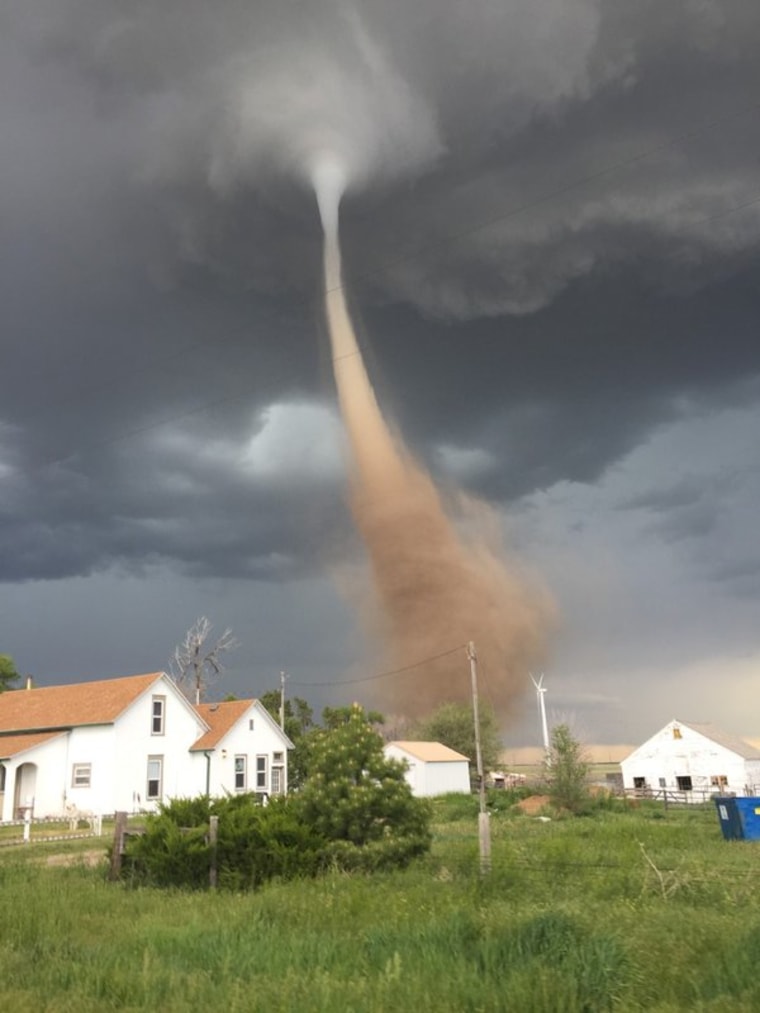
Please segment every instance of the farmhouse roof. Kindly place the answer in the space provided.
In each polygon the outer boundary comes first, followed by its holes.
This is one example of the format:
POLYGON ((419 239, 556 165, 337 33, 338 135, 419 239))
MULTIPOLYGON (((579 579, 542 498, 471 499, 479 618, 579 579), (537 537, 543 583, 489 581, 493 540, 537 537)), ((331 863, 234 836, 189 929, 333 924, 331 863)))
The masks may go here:
POLYGON ((47 741, 60 735, 62 731, 50 731, 46 732, 36 732, 14 735, 6 735, 0 736, 0 760, 7 760, 27 750, 38 746, 47 741))
POLYGON ((717 744, 735 753, 744 759, 760 759, 760 750, 740 738, 717 727, 710 723, 695 723, 682 721, 678 723, 687 727, 717 744))
POLYGON ((9 691, 0 694, 0 736, 22 732, 37 732, 71 728, 75 726, 112 724, 128 706, 162 677, 162 672, 83 683, 9 691))
POLYGON ((469 761, 468 757, 439 742, 415 741, 396 741, 388 744, 398 747, 421 761, 428 762, 436 762, 469 761))
POLYGON ((213 703, 197 704, 194 708, 205 723, 209 725, 209 730, 202 735, 191 747, 191 751, 205 750, 214 748, 247 710, 256 702, 251 699, 213 703))

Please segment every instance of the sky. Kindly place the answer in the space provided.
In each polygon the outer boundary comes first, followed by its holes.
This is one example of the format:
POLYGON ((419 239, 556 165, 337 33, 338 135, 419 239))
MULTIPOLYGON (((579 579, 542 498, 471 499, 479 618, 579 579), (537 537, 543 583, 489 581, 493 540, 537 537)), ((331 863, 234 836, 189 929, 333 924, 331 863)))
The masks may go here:
MULTIPOLYGON (((349 467, 324 318, 321 227, 309 174, 314 157, 328 151, 348 169, 341 228, 345 290, 381 409, 451 505, 461 492, 486 504, 512 568, 555 603, 541 658, 551 720, 569 720, 587 742, 636 744, 671 720, 713 721, 739 736, 760 736, 760 550, 755 509, 760 495, 760 68, 756 57, 760 9, 739 0, 614 3, 602 0, 311 0, 308 5, 280 0, 173 0, 125 5, 115 0, 8 0, 0 18, 0 648, 41 686, 163 669, 185 630, 202 614, 242 642, 211 694, 259 694, 280 684, 320 707, 358 699, 386 662, 367 632, 355 591, 368 565, 347 501, 349 467)), ((540 735, 534 693, 526 670, 524 694, 504 723, 505 743, 531 746, 540 735)), ((491 702, 499 680, 484 671, 482 692, 491 702)))

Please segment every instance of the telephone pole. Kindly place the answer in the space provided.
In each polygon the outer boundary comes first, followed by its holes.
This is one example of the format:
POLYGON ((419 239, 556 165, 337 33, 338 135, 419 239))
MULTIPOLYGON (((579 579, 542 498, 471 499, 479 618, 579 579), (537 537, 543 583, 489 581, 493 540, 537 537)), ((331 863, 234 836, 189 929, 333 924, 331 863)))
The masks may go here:
POLYGON ((489 816, 486 809, 485 784, 482 756, 478 698, 477 659, 474 642, 470 641, 467 650, 470 666, 472 689, 472 698, 476 754, 476 764, 479 783, 479 836, 480 868, 481 874, 489 873, 491 866, 491 849, 489 816))
POLYGON ((280 675, 280 700, 279 719, 280 727, 284 732, 285 724, 285 683, 287 676, 285 672, 281 670, 280 675))

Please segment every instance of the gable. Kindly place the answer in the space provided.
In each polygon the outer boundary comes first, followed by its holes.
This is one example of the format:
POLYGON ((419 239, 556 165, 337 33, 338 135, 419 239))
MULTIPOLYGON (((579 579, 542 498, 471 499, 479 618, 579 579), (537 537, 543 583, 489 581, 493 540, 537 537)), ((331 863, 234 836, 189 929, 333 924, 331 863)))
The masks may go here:
POLYGON ((164 677, 159 671, 149 674, 75 684, 10 691, 0 694, 0 734, 63 729, 85 725, 112 724, 139 696, 164 677))
POLYGON ((760 751, 746 742, 709 723, 697 723, 685 722, 673 719, 667 725, 624 758, 620 763, 626 765, 635 761, 640 761, 655 754, 668 753, 672 755, 683 752, 691 752, 698 743, 702 749, 711 746, 729 752, 742 759, 760 759, 760 751))
POLYGON ((293 748, 293 743, 257 699, 247 699, 195 705, 194 710, 210 728, 190 748, 192 752, 214 750, 228 734, 242 721, 263 721, 282 739, 283 749, 293 748))

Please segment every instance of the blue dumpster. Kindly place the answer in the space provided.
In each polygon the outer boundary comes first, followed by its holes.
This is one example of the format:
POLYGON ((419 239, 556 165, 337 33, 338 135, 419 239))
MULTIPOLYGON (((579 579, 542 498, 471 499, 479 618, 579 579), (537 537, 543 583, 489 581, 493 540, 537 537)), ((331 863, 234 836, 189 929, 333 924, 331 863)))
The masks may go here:
POLYGON ((714 798, 721 828, 724 838, 728 840, 760 840, 760 797, 752 797, 740 798, 733 796, 718 796, 714 798))

